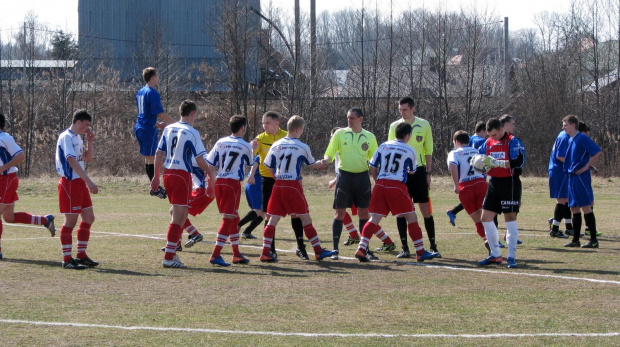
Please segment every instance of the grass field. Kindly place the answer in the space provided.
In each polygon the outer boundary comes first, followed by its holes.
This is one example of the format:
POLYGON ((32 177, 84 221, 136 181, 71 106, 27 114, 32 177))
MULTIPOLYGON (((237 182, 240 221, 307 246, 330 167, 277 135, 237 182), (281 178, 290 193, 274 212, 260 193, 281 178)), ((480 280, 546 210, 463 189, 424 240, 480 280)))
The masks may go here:
MULTIPOLYGON (((295 242, 288 218, 282 220, 276 232, 280 263, 264 264, 259 262, 261 240, 242 240, 241 251, 251 260, 251 264, 219 268, 208 264, 220 218, 214 204, 193 220, 206 241, 178 254, 190 269, 164 269, 160 263, 168 221, 168 202, 146 195, 146 179, 96 177, 101 193, 93 198, 96 217, 89 245, 89 256, 102 264, 97 268, 80 271, 62 270, 59 240, 41 227, 5 224, 1 243, 4 259, 0 260, 0 346, 55 346, 250 345, 341 346, 358 345, 499 345, 503 346, 582 345, 604 346, 620 345, 620 230, 618 222, 620 179, 594 178, 596 216, 601 246, 600 250, 564 249, 564 240, 549 238, 546 220, 552 215, 554 203, 548 196, 546 178, 524 178, 524 199, 519 219, 520 239, 525 242, 517 250, 518 269, 495 266, 482 268, 475 265, 487 252, 465 213, 458 215, 456 228, 450 225, 444 212, 458 201, 447 178, 435 179, 432 193, 439 250, 444 258, 421 263, 396 261, 397 252, 377 253, 381 260, 361 265, 353 256, 356 248, 341 246, 341 260, 303 261, 294 256, 295 242)), ((331 249, 332 193, 326 186, 330 177, 308 176, 303 179, 314 223, 324 246, 331 249)), ((57 214, 59 230, 63 219, 57 213, 56 178, 21 181, 16 211, 57 214)), ((394 217, 382 220, 383 229, 398 240, 394 217)), ((222 254, 227 261, 232 256, 228 245, 222 254)), ((381 246, 374 237, 370 247, 381 246)), ((244 200, 239 211, 248 212, 244 200)))

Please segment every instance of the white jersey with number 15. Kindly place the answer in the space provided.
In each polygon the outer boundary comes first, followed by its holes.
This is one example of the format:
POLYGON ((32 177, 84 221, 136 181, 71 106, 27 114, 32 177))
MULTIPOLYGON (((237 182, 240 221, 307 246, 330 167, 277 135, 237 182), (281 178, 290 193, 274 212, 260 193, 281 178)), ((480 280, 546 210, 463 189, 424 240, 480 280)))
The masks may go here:
POLYGON ((417 163, 415 150, 400 140, 391 140, 381 144, 370 161, 370 165, 375 168, 378 169, 377 180, 384 179, 400 181, 405 183, 407 179, 407 175, 409 171, 414 171, 417 167, 417 163))

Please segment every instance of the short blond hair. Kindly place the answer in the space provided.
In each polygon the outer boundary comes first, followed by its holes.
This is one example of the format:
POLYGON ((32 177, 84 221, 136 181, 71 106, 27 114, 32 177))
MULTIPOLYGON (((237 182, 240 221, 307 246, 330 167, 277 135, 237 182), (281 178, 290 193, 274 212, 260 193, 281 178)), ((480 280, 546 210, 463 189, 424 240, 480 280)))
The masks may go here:
POLYGON ((301 129, 305 126, 305 121, 301 116, 295 115, 288 120, 287 125, 287 131, 289 132, 301 129))

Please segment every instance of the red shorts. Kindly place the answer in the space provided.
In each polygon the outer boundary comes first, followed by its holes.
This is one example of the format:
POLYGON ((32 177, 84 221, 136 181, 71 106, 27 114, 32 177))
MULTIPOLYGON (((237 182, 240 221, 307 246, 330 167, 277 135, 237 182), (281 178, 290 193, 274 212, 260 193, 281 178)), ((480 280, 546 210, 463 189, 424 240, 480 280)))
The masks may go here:
POLYGON ((276 180, 272 192, 267 208, 267 214, 282 217, 293 214, 298 215, 307 214, 309 213, 309 209, 303 190, 302 186, 300 181, 284 180, 276 180))
POLYGON ((458 195, 461 202, 464 208, 469 215, 481 209, 486 193, 488 184, 484 178, 477 179, 459 184, 460 191, 458 195))
POLYGON ((12 173, 4 175, 0 175, 0 204, 8 205, 13 203, 18 200, 17 190, 19 183, 18 177, 16 173, 12 173))
POLYGON ((369 213, 386 216, 391 212, 393 216, 397 216, 415 211, 413 203, 405 184, 399 181, 383 179, 376 182, 372 193, 369 209, 369 213))
POLYGON ((218 178, 215 183, 215 194, 218 207, 220 214, 234 215, 237 216, 240 202, 241 192, 241 185, 239 180, 218 178))
POLYGON ((192 191, 191 195, 189 208, 188 213, 193 216, 196 216, 202 213, 210 204, 214 199, 214 197, 208 197, 206 194, 206 188, 197 188, 192 191))
POLYGON ((81 213, 83 209, 90 208, 93 206, 88 188, 85 182, 81 177, 73 180, 69 180, 64 177, 62 177, 59 182, 58 189, 59 205, 60 213, 65 214, 77 214, 81 213))
POLYGON ((172 170, 166 169, 163 176, 164 185, 169 201, 171 205, 188 206, 190 205, 190 199, 192 192, 192 182, 190 173, 183 170, 172 170))

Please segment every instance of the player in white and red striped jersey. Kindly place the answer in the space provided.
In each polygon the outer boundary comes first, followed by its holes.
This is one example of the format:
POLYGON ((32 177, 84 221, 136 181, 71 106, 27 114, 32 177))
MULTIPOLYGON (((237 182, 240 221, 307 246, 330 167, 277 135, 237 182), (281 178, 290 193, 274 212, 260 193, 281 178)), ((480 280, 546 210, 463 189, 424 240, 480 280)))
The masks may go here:
MULTIPOLYGON (((52 238, 55 234, 54 219, 52 215, 43 216, 30 214, 25 212, 14 212, 15 201, 19 200, 17 193, 19 182, 16 166, 23 162, 26 158, 24 154, 11 135, 3 131, 7 121, 4 114, 0 113, 0 214, 6 223, 13 223, 43 225, 50 231, 52 238)), ((2 249, 1 245, 2 227, 2 222, 0 219, 0 259, 2 259, 2 249)))
MULTIPOLYGON (((211 264, 229 267, 230 263, 225 262, 221 256, 221 251, 226 241, 230 237, 233 253, 233 264, 246 264, 250 261, 239 252, 239 234, 237 226, 239 222, 238 210, 241 196, 241 183, 245 178, 245 172, 246 166, 252 166, 253 150, 250 144, 243 139, 247 128, 247 119, 239 115, 233 115, 229 121, 231 135, 218 140, 206 157, 209 165, 210 175, 215 175, 215 194, 220 214, 224 215, 217 234, 215 246, 210 259, 211 264)), ((253 181, 253 176, 248 179, 253 181)))
POLYGON ((385 142, 378 147, 370 162, 370 172, 375 181, 369 208, 370 220, 365 225, 362 231, 362 237, 357 251, 355 255, 361 263, 369 261, 367 254, 369 242, 373 234, 380 229, 379 222, 391 212, 394 217, 406 217, 408 232, 414 244, 418 262, 441 256, 438 252, 427 252, 424 248, 422 232, 417 220, 414 206, 405 184, 409 174, 416 170, 417 166, 416 154, 414 149, 406 144, 411 136, 412 127, 409 123, 404 122, 397 125, 395 131, 396 139, 385 142))
POLYGON ((487 183, 484 175, 474 169, 471 163, 472 158, 479 153, 479 150, 468 145, 470 140, 468 133, 462 130, 458 130, 453 136, 454 149, 448 155, 447 162, 454 184, 454 192, 458 195, 462 205, 475 224, 477 234, 485 241, 485 247, 490 251, 486 238, 484 227, 481 222, 482 205, 487 189, 487 183))
MULTIPOLYGON (((192 184, 191 173, 193 167, 192 163, 194 159, 200 168, 207 172, 208 166, 203 156, 206 152, 199 133, 193 126, 197 113, 196 104, 190 100, 184 100, 179 107, 181 121, 169 125, 165 128, 158 145, 158 149, 155 156, 155 175, 151 183, 152 190, 158 189, 160 181, 160 175, 162 163, 165 169, 163 179, 169 201, 172 206, 172 219, 167 232, 167 242, 165 248, 164 258, 162 262, 163 266, 169 268, 183 268, 187 267, 181 261, 176 253, 177 246, 182 234, 183 228, 187 218, 192 194, 192 184)), ((213 178, 209 177, 210 183, 207 187, 206 196, 213 196, 213 178)))
POLYGON ((309 214, 309 208, 300 182, 302 166, 306 164, 308 168, 325 168, 325 164, 314 159, 308 146, 299 140, 304 130, 305 120, 299 116, 292 116, 287 123, 287 136, 273 143, 264 161, 265 166, 270 170, 275 178, 275 182, 267 208, 268 222, 264 229, 263 240, 263 249, 260 262, 272 262, 277 261, 270 253, 271 243, 275 234, 275 229, 280 218, 290 214, 292 218, 299 217, 302 223, 304 233, 313 247, 316 259, 321 260, 337 253, 333 251, 329 251, 321 247, 320 241, 309 214))
POLYGON ((64 222, 60 232, 60 238, 63 258, 62 267, 68 269, 83 269, 87 266, 93 267, 99 264, 88 257, 86 251, 89 240, 91 226, 95 219, 90 193, 98 194, 98 187, 92 181, 84 170, 84 162, 92 162, 94 149, 93 144, 95 135, 90 128, 92 117, 86 110, 79 110, 74 113, 71 127, 60 134, 57 142, 55 160, 57 173, 61 176, 58 188, 59 204, 60 212, 65 215, 64 222), (77 232, 77 259, 72 258, 72 232, 80 216, 81 220, 77 232), (86 135, 87 145, 84 149, 82 136, 86 135))

